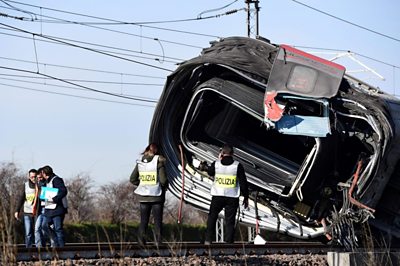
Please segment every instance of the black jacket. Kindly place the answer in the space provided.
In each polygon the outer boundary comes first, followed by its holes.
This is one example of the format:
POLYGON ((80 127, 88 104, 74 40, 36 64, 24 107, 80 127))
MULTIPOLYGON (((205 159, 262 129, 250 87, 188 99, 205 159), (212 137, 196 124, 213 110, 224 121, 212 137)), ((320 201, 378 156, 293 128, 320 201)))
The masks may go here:
POLYGON ((62 202, 62 198, 66 197, 67 193, 67 189, 62 178, 60 178, 55 175, 54 175, 50 177, 46 180, 47 185, 48 184, 52 182, 53 182, 53 186, 54 188, 58 188, 58 192, 56 196, 54 198, 53 196, 53 201, 57 204, 55 209, 45 209, 44 215, 48 217, 60 216, 61 215, 65 214, 67 211, 66 207, 65 209, 62 202), (53 181, 54 178, 54 183, 53 181))

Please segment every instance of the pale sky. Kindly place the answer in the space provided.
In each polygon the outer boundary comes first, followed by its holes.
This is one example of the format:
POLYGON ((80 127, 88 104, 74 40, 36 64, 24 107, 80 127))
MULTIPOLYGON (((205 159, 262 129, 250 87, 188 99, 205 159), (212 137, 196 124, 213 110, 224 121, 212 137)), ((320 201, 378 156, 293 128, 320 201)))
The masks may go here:
MULTIPOLYGON (((128 180, 136 159, 147 144, 149 127, 152 119, 155 104, 161 93, 166 78, 176 67, 175 63, 197 56, 201 50, 218 37, 247 36, 245 1, 186 1, 180 0, 163 1, 45 0, 13 1, 0 1, 0 117, 0 162, 15 162, 24 171, 50 164, 56 173, 66 179, 81 173, 89 174, 98 186, 113 181, 128 180), (89 89, 121 95, 130 98, 140 98, 140 101, 101 94, 89 89), (239 12, 230 15, 216 16, 235 9, 239 12), (164 23, 135 25, 131 23, 158 22, 164 23), (66 80, 74 84, 57 81, 50 77, 66 80), (188 20, 192 21, 166 22, 172 20, 188 20), (200 16, 205 19, 194 20, 200 16)), ((400 21, 398 17, 400 2, 395 0, 380 1, 376 0, 330 1, 304 0, 260 0, 260 35, 278 44, 289 44, 309 52, 328 52, 333 54, 317 54, 329 59, 344 51, 357 52, 356 59, 386 79, 382 80, 370 72, 354 75, 392 94, 399 94, 400 74, 400 21), (317 48, 332 49, 337 51, 323 50, 317 48)), ((347 59, 336 61, 351 71, 365 69, 347 59)))

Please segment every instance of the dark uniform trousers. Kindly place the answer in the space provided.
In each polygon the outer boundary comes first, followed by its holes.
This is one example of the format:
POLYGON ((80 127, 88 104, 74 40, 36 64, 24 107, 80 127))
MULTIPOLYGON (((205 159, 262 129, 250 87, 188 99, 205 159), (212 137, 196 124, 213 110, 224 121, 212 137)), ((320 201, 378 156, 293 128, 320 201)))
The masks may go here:
POLYGON ((141 243, 145 244, 146 242, 146 234, 150 217, 150 213, 153 212, 154 221, 154 225, 155 233, 154 231, 155 240, 157 243, 161 243, 162 232, 163 210, 164 202, 141 202, 140 205, 141 220, 140 222, 138 239, 139 243, 141 243))
POLYGON ((212 199, 208 216, 207 228, 206 237, 206 241, 212 242, 214 238, 216 223, 219 214, 224 207, 225 209, 226 236, 226 243, 234 243, 235 225, 235 218, 239 204, 239 198, 226 197, 222 196, 213 196, 212 199))

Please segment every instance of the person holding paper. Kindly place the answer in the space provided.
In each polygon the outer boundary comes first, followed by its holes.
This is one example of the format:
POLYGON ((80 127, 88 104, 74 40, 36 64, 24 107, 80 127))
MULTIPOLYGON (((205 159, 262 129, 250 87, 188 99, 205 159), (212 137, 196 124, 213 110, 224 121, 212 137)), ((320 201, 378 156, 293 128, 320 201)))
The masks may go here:
POLYGON ((56 175, 51 167, 47 165, 41 168, 41 174, 46 181, 46 187, 42 187, 41 191, 40 196, 41 201, 44 201, 44 219, 45 231, 47 235, 49 231, 49 225, 52 224, 54 229, 55 235, 54 247, 64 247, 64 235, 63 224, 65 215, 67 212, 67 189, 64 183, 63 179, 56 175))
POLYGON ((56 245, 54 243, 55 235, 53 230, 48 231, 46 227, 47 226, 44 222, 44 218, 45 202, 40 200, 40 196, 42 193, 42 187, 46 187, 46 181, 42 175, 41 174, 41 168, 38 169, 37 178, 37 216, 36 218, 34 231, 35 233, 35 244, 37 248, 41 248, 46 246, 46 239, 48 242, 48 239, 44 238, 50 236, 50 240, 51 246, 52 246, 56 245))

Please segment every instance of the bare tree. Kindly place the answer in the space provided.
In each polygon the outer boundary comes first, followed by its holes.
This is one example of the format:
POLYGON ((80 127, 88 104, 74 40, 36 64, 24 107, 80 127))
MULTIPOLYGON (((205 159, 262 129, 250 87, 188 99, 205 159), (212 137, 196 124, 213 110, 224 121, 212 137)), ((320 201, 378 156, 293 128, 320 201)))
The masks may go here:
POLYGON ((71 221, 75 223, 81 223, 87 221, 92 221, 97 220, 96 214, 97 213, 94 207, 94 200, 92 188, 93 188, 93 181, 89 175, 85 174, 79 174, 71 179, 66 180, 66 185, 68 189, 68 211, 67 220, 71 221))
POLYGON ((100 212, 100 219, 109 221, 112 223, 119 223, 130 220, 138 220, 138 209, 139 203, 134 193, 134 188, 132 184, 128 181, 124 181, 119 183, 111 183, 100 187, 97 200, 100 212))
MULTIPOLYGON (((182 223, 191 224, 205 224, 207 218, 207 214, 198 210, 189 204, 184 203, 182 204, 181 221, 182 223)), ((166 201, 164 207, 164 223, 173 223, 177 222, 178 218, 178 211, 180 207, 180 200, 175 197, 168 192, 166 196, 166 201)))
POLYGON ((2 253, 0 256, 0 262, 7 264, 12 262, 15 258, 13 254, 15 254, 15 250, 12 250, 12 246, 15 242, 15 229, 13 220, 14 218, 15 204, 17 195, 23 191, 18 191, 18 188, 22 187, 24 180, 24 175, 20 173, 20 171, 14 163, 6 163, 2 162, 0 165, 0 237, 1 237, 0 241, 2 244, 2 253))

